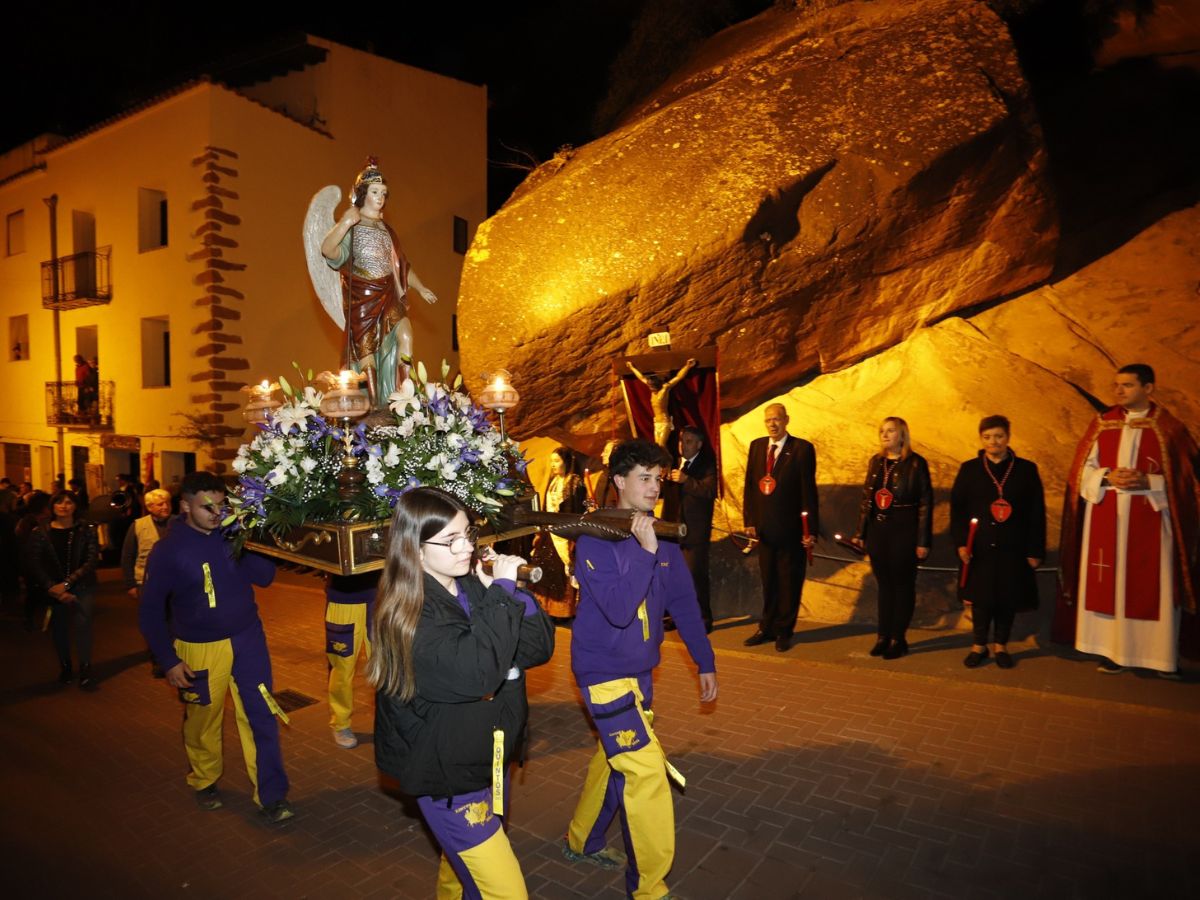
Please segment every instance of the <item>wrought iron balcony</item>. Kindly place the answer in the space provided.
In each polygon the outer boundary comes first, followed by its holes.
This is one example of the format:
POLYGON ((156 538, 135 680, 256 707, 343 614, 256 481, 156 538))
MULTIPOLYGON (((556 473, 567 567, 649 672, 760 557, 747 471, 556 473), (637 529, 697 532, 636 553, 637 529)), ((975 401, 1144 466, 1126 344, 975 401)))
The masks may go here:
POLYGON ((101 381, 95 389, 80 388, 73 382, 45 382, 46 425, 89 431, 111 431, 113 427, 113 409, 114 381, 101 381))
POLYGON ((108 304, 112 298, 110 269, 111 247, 104 247, 96 250, 77 253, 41 263, 42 283, 42 302, 45 309, 65 310, 100 304, 108 304))

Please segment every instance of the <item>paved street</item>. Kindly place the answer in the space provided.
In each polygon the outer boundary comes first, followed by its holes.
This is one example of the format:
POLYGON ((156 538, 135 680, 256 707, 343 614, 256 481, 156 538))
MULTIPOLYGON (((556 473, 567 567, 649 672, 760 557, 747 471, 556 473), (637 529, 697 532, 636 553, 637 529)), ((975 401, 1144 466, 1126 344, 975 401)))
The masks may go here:
MULTIPOLYGON (((677 854, 671 886, 685 898, 1114 898, 1199 896, 1200 684, 1172 683, 1134 673, 1105 678, 1086 660, 1042 652, 1029 622, 1013 672, 960 667, 969 639, 962 632, 915 634, 913 655, 889 664, 865 655, 872 639, 861 629, 806 623, 790 653, 741 649, 745 625, 717 629, 720 699, 708 709, 698 704, 696 683, 680 644, 668 644, 656 686, 656 728, 672 761, 688 778, 687 794, 676 794, 677 854)), ((7 897, 432 897, 437 855, 424 829, 375 772, 370 744, 371 694, 360 690, 354 726, 365 742, 353 751, 339 750, 331 740, 324 694, 322 602, 316 578, 292 576, 260 596, 279 692, 293 690, 319 701, 293 712, 283 740, 297 818, 271 827, 256 818, 230 711, 226 718, 225 808, 214 812, 198 811, 184 782, 179 705, 162 681, 153 681, 136 629, 133 606, 107 573, 96 618, 98 693, 59 687, 50 639, 7 617, 1 624, 0 829, 7 897)), ((622 876, 565 862, 557 849, 594 744, 569 675, 569 633, 561 630, 554 662, 530 673, 532 738, 529 761, 516 777, 509 829, 533 898, 621 897, 622 876)))

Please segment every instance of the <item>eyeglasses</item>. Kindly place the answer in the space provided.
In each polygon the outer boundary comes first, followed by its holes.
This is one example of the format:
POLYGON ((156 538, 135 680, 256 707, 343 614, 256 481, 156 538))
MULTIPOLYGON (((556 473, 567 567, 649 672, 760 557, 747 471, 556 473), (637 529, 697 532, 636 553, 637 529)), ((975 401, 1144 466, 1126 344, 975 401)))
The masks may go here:
POLYGON ((451 540, 445 542, 431 541, 425 541, 424 543, 447 548, 451 553, 462 553, 474 547, 476 543, 479 529, 473 526, 467 528, 463 535, 453 537, 451 540))

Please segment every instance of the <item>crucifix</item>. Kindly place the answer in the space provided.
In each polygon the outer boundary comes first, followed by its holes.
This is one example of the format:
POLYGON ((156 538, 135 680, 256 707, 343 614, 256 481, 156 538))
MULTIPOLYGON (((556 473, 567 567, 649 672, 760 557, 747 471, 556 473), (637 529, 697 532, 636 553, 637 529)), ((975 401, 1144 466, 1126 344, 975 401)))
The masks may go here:
POLYGON ((1098 550, 1099 561, 1091 564, 1092 566, 1097 568, 1100 570, 1097 576, 1097 582, 1099 583, 1103 581, 1103 573, 1104 569, 1113 567, 1112 566, 1104 563, 1103 558, 1103 547, 1098 550))

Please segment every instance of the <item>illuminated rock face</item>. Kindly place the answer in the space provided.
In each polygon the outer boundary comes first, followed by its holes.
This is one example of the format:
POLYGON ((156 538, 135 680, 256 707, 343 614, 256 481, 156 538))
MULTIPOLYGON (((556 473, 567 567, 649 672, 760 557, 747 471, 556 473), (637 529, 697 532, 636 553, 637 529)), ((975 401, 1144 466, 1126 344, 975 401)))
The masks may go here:
POLYGON ((1045 159, 1027 92, 1005 26, 981 3, 962 0, 849 3, 809 18, 774 10, 716 36, 695 60, 619 130, 537 170, 513 199, 479 229, 464 268, 459 304, 462 367, 474 389, 482 372, 504 365, 517 375, 523 400, 511 419, 516 432, 583 436, 607 430, 611 358, 644 349, 648 332, 668 324, 676 347, 719 346, 725 407, 758 402, 809 372, 839 369, 902 340, 922 325, 975 303, 1017 292, 1047 276, 1058 232, 1044 182, 1045 159))

